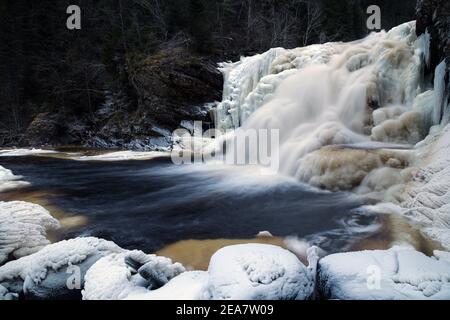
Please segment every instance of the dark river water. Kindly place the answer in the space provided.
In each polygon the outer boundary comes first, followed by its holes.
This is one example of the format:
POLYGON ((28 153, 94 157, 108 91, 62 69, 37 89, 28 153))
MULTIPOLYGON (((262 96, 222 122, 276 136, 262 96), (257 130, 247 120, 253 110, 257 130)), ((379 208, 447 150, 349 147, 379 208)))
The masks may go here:
POLYGON ((42 157, 0 157, 0 164, 32 184, 19 192, 41 191, 46 193, 48 202, 65 212, 86 217, 86 225, 62 232, 60 238, 70 238, 76 236, 96 236, 111 240, 125 248, 152 252, 177 241, 191 239, 252 239, 258 232, 267 230, 277 236, 294 236, 312 241, 331 251, 341 250, 363 235, 377 219, 357 209, 363 204, 363 199, 344 193, 332 193, 316 190, 286 178, 261 176, 256 168, 209 165, 187 166, 179 167, 172 164, 169 158, 119 162, 88 162, 42 157))

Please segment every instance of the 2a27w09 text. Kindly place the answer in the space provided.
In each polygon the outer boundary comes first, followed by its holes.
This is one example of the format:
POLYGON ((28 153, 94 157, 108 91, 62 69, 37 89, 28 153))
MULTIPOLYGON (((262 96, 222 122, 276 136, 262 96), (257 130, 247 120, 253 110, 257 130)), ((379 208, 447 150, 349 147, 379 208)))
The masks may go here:
POLYGON ((229 305, 221 305, 221 309, 220 314, 223 315, 271 315, 274 313, 274 309, 273 305, 260 305, 262 304, 255 305, 247 304, 239 305, 235 305, 231 304, 229 305))
POLYGON ((270 305, 258 304, 221 304, 219 308, 216 308, 208 306, 189 306, 185 304, 183 306, 177 307, 176 314, 179 315, 189 315, 200 316, 207 319, 211 315, 218 315, 222 316, 233 315, 258 315, 265 316, 263 315, 271 316, 274 312, 274 306, 269 304, 270 305))

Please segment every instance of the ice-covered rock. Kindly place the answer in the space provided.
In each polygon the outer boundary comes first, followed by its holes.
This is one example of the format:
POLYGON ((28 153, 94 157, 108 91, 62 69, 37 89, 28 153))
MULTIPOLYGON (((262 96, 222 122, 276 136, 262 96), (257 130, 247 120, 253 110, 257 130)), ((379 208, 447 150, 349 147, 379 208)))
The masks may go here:
POLYGON ((222 299, 309 299, 314 297, 316 268, 318 257, 318 249, 314 247, 308 250, 309 267, 304 266, 295 255, 284 249, 271 245, 247 244, 226 247, 218 251, 212 258, 208 272, 200 271, 185 272, 184 266, 178 263, 172 263, 171 259, 145 254, 140 251, 131 251, 110 255, 99 260, 89 269, 85 277, 86 281, 82 294, 84 300, 199 300, 222 299))
POLYGON ((47 231, 59 228, 59 222, 51 216, 47 210, 40 206, 35 204, 17 201, 12 202, 0 202, 0 265, 6 261, 11 257, 19 258, 36 252, 51 243, 47 239, 47 231))
POLYGON ((418 169, 413 181, 406 186, 401 212, 422 226, 421 231, 433 239, 441 243, 446 249, 450 250, 450 125, 448 125, 442 129, 436 127, 432 132, 424 141, 417 145, 415 152, 418 169))
POLYGON ((123 249, 111 242, 104 240, 90 237, 88 238, 78 238, 60 242, 49 245, 36 253, 8 263, 0 268, 0 286, 4 288, 4 296, 20 295, 28 299, 74 299, 81 297, 80 291, 84 283, 84 276, 87 270, 99 259, 110 254, 123 252, 123 249))
POLYGON ((208 288, 209 288, 209 273, 202 271, 192 271, 190 272, 185 272, 175 277, 164 286, 156 290, 143 292, 133 292, 125 299, 130 300, 207 300, 211 299, 208 288))
POLYGON ((282 248, 270 245, 254 244, 246 244, 227 247, 220 250, 213 255, 208 271, 210 276, 209 290, 213 299, 248 300, 303 300, 312 298, 314 294, 315 272, 315 259, 311 259, 313 263, 309 269, 303 265, 294 254, 282 248))
POLYGON ((2 192, 22 187, 29 185, 29 183, 24 181, 19 181, 22 177, 14 175, 11 170, 9 170, 1 166, 0 167, 0 192, 2 192))
POLYGON ((319 263, 318 282, 319 291, 323 298, 330 299, 355 300, 370 300, 374 299, 383 300, 416 299, 450 299, 450 263, 443 259, 438 260, 427 256, 408 247, 395 247, 386 251, 368 251, 334 254, 321 259, 319 263))
POLYGON ((170 259, 153 255, 148 255, 140 251, 129 251, 111 255, 98 260, 86 273, 84 290, 82 292, 83 300, 117 300, 126 299, 131 296, 136 297, 142 297, 164 286, 172 279, 185 271, 185 269, 180 263, 173 263, 170 259))

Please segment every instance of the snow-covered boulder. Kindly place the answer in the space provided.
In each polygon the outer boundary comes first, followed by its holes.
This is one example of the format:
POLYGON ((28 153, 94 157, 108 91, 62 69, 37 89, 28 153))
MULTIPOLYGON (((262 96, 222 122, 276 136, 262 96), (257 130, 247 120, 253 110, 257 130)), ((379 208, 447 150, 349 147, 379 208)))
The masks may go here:
POLYGON ((185 271, 185 268, 179 263, 173 263, 170 259, 153 255, 148 255, 140 251, 129 251, 112 255, 103 258, 96 262, 88 271, 85 278, 85 285, 82 294, 84 300, 117 300, 126 299, 132 296, 142 296, 150 293, 164 286, 172 279, 185 271))
POLYGON ((105 240, 94 238, 77 238, 49 245, 36 253, 8 263, 0 268, 0 286, 3 287, 3 297, 13 294, 20 295, 27 299, 74 299, 81 297, 80 292, 84 282, 84 276, 87 270, 99 259, 110 254, 123 252, 123 249, 111 242, 105 240))
POLYGON ((306 267, 299 261, 295 255, 284 249, 271 245, 248 244, 227 247, 220 250, 212 257, 208 272, 199 271, 187 272, 180 263, 172 263, 171 259, 144 254, 140 251, 132 251, 108 256, 101 259, 92 266, 88 271, 85 278, 85 285, 82 293, 85 300, 191 300, 230 299, 305 299, 312 298, 314 293, 315 273, 317 261, 317 252, 314 248, 307 251, 311 267, 306 267))
POLYGON ((360 300, 368 300, 435 299, 450 299, 450 261, 443 259, 431 258, 408 247, 395 247, 387 251, 380 250, 333 254, 320 260, 318 276, 318 289, 324 299, 360 300))
POLYGON ((309 299, 313 297, 315 284, 315 265, 316 259, 310 259, 312 265, 308 268, 302 264, 294 254, 280 247, 270 245, 254 244, 245 244, 226 247, 213 254, 209 267, 210 283, 209 288, 212 299, 249 300, 280 300, 309 299))
POLYGON ((193 271, 191 272, 185 272, 172 279, 164 286, 156 290, 144 292, 138 292, 136 291, 130 294, 126 299, 129 300, 207 300, 211 299, 208 289, 209 283, 209 273, 202 271, 193 271))
POLYGON ((13 202, 0 202, 0 265, 6 261, 10 255, 19 258, 36 252, 51 243, 46 238, 47 231, 59 228, 59 222, 51 216, 47 210, 37 204, 15 201, 13 202))

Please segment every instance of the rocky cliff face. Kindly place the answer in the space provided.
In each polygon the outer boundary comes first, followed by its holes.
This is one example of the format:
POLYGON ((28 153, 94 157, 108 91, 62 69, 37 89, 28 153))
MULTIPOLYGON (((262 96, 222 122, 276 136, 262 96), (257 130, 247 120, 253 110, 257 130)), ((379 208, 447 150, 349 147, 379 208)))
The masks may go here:
POLYGON ((431 68, 433 69, 443 60, 450 57, 450 2, 446 0, 418 0, 417 5, 417 10, 416 31, 418 35, 420 35, 426 32, 430 33, 431 37, 430 50, 431 48, 431 68))
POLYGON ((430 65, 427 69, 427 73, 433 76, 438 65, 444 60, 446 64, 445 81, 445 90, 441 104, 442 108, 449 108, 450 102, 450 18, 450 1, 446 0, 418 0, 417 5, 417 10, 416 31, 418 36, 426 32, 430 34, 431 38, 430 45, 430 65))
POLYGON ((139 100, 139 108, 160 125, 174 129, 179 125, 182 120, 199 120, 210 121, 201 111, 199 107, 208 102, 220 100, 223 82, 222 77, 217 69, 217 65, 206 58, 190 55, 185 49, 171 49, 162 51, 140 62, 131 72, 131 81, 138 94, 139 100))

